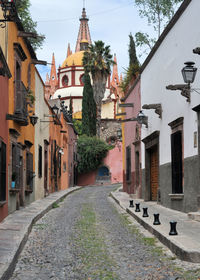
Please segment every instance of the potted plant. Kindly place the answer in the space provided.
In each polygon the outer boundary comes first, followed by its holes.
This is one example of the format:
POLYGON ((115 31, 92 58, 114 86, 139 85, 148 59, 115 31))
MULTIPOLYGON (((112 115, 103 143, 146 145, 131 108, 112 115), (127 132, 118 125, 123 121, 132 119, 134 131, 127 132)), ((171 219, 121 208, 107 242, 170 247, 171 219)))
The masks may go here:
POLYGON ((14 173, 13 171, 12 176, 11 188, 15 188, 16 181, 17 177, 17 173, 15 171, 14 173))
POLYGON ((35 101, 35 99, 34 92, 29 88, 27 88, 27 94, 26 99, 27 97, 27 102, 31 105, 33 105, 35 101))

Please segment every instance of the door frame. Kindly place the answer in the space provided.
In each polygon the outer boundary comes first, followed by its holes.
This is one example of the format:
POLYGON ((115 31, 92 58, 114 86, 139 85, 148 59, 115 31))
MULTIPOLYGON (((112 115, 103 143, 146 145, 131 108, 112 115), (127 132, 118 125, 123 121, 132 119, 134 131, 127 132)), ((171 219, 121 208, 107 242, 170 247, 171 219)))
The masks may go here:
POLYGON ((156 131, 154 132, 142 140, 142 141, 145 145, 145 177, 144 196, 144 200, 146 201, 150 201, 151 199, 151 167, 150 158, 151 150, 156 147, 157 147, 158 155, 158 186, 157 201, 159 201, 160 197, 159 192, 160 194, 160 188, 159 169, 159 136, 160 132, 158 131, 156 131))

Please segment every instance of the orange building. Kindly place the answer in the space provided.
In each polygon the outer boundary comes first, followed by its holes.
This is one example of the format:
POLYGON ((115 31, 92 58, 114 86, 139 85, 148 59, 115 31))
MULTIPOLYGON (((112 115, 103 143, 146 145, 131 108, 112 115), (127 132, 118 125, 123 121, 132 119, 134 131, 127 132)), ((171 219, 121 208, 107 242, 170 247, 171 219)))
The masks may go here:
POLYGON ((8 214, 8 179, 7 181, 8 173, 8 123, 6 120, 6 115, 8 112, 8 101, 9 97, 8 92, 8 88, 9 78, 11 78, 11 74, 2 51, 1 46, 0 48, 0 95, 1 99, 0 104, 0 155, 0 221, 2 221, 8 214))
POLYGON ((8 200, 9 212, 12 212, 22 206, 26 205, 34 200, 34 128, 29 120, 29 114, 34 113, 34 104, 31 103, 34 99, 35 91, 35 64, 37 60, 34 50, 28 40, 21 23, 18 17, 16 17, 16 22, 10 22, 6 23, 5 36, 5 51, 6 57, 12 76, 9 81, 9 106, 8 113, 6 117, 8 121, 9 131, 9 135, 8 152, 9 156, 8 161, 8 187, 9 191, 8 196, 8 200))
POLYGON ((49 192, 52 192, 66 189, 73 186, 76 181, 76 145, 77 135, 71 122, 69 114, 62 106, 62 102, 60 105, 60 100, 56 101, 52 100, 49 102, 52 107, 50 112, 53 120, 50 123, 50 127, 49 150, 49 171, 50 169, 49 178, 49 192), (56 104, 58 112, 54 113, 53 109, 56 104))

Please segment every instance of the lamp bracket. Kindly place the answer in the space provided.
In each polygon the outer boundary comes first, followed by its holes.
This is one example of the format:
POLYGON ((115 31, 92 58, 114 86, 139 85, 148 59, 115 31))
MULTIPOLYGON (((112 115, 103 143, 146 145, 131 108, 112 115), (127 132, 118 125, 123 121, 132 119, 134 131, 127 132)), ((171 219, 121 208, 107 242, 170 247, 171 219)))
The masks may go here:
POLYGON ((159 118, 162 118, 162 107, 161 103, 156 103, 158 104, 145 104, 141 107, 144 109, 154 109, 155 111, 155 113, 159 115, 159 118))
POLYGON ((193 53, 200 55, 200 47, 196 47, 198 48, 193 49, 193 53))
POLYGON ((138 118, 128 118, 130 119, 121 120, 121 122, 125 122, 134 121, 138 121, 138 118))
POLYGON ((181 91, 181 95, 187 98, 187 102, 190 102, 190 90, 191 92, 190 84, 178 84, 174 85, 170 85, 166 86, 166 89, 171 90, 179 90, 181 91))

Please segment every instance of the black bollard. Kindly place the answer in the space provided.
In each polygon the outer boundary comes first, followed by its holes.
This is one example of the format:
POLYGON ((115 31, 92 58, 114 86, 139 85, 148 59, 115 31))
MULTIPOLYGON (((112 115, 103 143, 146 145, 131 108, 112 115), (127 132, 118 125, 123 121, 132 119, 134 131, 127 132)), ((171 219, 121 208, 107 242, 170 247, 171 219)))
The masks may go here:
POLYGON ((176 228, 177 222, 175 221, 170 221, 170 230, 169 235, 178 235, 177 230, 176 232, 176 228))
POLYGON ((134 207, 133 200, 128 201, 130 202, 129 208, 130 207, 134 208, 132 207, 134 207))
POLYGON ((140 203, 135 203, 136 208, 135 211, 136 212, 140 212, 140 203))
POLYGON ((148 207, 144 207, 143 210, 143 217, 149 217, 148 212, 148 207))
POLYGON ((160 225, 161 224, 159 218, 159 213, 153 214, 154 216, 154 220, 153 225, 160 225))

